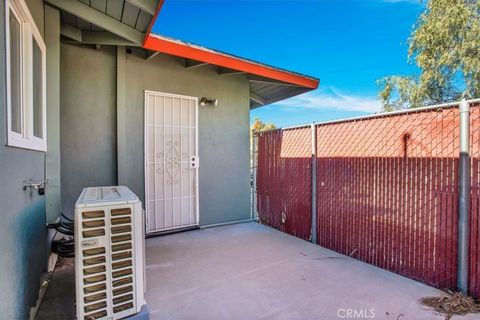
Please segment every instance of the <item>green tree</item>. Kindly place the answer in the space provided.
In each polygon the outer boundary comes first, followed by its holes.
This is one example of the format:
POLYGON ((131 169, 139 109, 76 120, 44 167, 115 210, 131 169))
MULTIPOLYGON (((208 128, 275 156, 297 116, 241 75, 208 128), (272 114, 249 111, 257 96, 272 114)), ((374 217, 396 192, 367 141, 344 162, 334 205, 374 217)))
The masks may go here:
POLYGON ((258 133, 262 131, 274 130, 276 128, 275 124, 271 123, 264 123, 260 118, 256 117, 250 128, 250 162, 252 170, 256 165, 257 164, 254 164, 254 159, 256 159, 256 156, 253 156, 252 152, 254 149, 253 150, 253 145, 254 141, 253 136, 258 133))
POLYGON ((266 131, 276 129, 276 128, 275 124, 271 123, 265 123, 260 119, 257 117, 252 124, 250 130, 251 130, 251 134, 254 134, 262 131, 266 131))
POLYGON ((408 57, 410 63, 414 63, 420 68, 420 74, 416 76, 389 76, 377 81, 381 88, 380 97, 385 111, 407 108, 412 108, 432 104, 455 101, 464 98, 475 98, 480 97, 480 0, 429 0, 425 9, 414 26, 408 42, 409 46, 408 57))

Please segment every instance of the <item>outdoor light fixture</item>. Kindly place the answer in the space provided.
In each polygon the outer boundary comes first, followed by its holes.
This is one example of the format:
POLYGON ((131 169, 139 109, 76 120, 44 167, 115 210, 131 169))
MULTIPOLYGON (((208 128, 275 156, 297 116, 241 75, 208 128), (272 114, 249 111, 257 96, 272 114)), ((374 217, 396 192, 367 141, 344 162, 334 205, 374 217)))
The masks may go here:
POLYGON ((200 106, 213 105, 211 106, 217 107, 218 105, 218 99, 211 99, 204 97, 203 96, 200 100, 200 106))

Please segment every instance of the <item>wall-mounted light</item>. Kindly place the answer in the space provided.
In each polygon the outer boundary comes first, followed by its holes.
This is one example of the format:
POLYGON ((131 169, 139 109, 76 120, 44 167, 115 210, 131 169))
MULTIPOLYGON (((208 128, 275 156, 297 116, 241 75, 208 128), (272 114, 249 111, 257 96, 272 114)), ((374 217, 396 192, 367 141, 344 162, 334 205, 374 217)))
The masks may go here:
POLYGON ((203 96, 200 100, 200 106, 205 106, 210 105, 216 107, 218 106, 218 99, 211 99, 204 97, 203 96))

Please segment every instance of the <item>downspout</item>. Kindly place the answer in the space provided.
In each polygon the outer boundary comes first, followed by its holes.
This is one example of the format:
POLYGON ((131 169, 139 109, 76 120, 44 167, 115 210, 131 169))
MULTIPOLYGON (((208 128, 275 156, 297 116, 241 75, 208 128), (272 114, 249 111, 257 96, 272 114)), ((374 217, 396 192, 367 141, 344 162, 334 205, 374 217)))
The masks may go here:
POLYGON ((469 222, 470 200, 471 181, 470 174, 470 107, 468 102, 466 100, 462 100, 459 107, 460 119, 460 143, 459 166, 459 196, 458 237, 458 263, 457 286, 459 291, 464 294, 467 294, 468 290, 468 284, 469 272, 468 268, 469 260, 469 222))
POLYGON ((316 126, 313 122, 311 125, 311 187, 312 192, 311 197, 311 242, 317 245, 317 141, 316 126))

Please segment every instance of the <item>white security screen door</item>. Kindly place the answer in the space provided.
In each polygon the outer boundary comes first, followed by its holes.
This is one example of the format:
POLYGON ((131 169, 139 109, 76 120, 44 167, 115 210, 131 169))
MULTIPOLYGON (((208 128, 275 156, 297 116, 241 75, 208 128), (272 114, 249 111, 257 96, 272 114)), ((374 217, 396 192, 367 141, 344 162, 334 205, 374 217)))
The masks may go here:
POLYGON ((198 98, 192 97, 175 95, 149 91, 145 91, 145 181, 147 228, 147 233, 152 233, 198 225, 198 149, 197 134, 198 112, 198 98))

